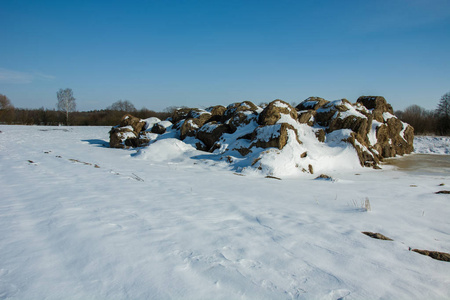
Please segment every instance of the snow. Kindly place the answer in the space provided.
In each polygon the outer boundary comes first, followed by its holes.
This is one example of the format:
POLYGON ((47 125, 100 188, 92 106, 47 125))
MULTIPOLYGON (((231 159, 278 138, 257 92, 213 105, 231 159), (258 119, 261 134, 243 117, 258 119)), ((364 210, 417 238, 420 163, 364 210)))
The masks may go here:
POLYGON ((158 123, 162 121, 158 118, 154 117, 151 117, 143 120, 146 124, 144 127, 144 130, 151 129, 154 125, 158 123))
POLYGON ((170 121, 164 120, 165 121, 161 121, 156 124, 163 126, 164 128, 168 128, 173 125, 170 121))
MULTIPOLYGON (((313 128, 303 130, 299 147, 322 147, 326 149, 316 158, 309 154, 305 159, 323 161, 323 168, 334 181, 314 180, 319 174, 271 179, 249 169, 238 177, 230 165, 211 154, 195 150, 192 146, 167 136, 140 150, 114 149, 106 147, 110 127, 53 127, 0 125, 0 299, 342 299, 450 299, 449 264, 409 251, 409 247, 423 249, 450 252, 450 229, 448 196, 433 194, 450 186, 449 174, 440 167, 437 173, 412 173, 386 165, 383 170, 339 168, 355 155, 344 154, 355 149, 341 146, 340 140, 349 134, 345 130, 328 134, 327 145, 308 142, 314 135, 313 128), (360 231, 379 232, 391 238, 393 242, 370 239, 360 231), (368 197, 373 211, 363 211, 358 204, 368 197), (337 168, 325 166, 334 162, 337 168)), ((448 151, 449 138, 417 137, 416 151, 448 151)), ((283 154, 287 162, 292 144, 288 143, 286 150, 280 154, 272 148, 264 159, 283 154)), ((289 130, 289 139, 295 138, 294 131, 289 130)))
POLYGON ((195 111, 197 110, 191 110, 190 115, 191 118, 198 118, 202 115, 205 114, 209 114, 211 113, 205 110, 201 110, 195 111))
POLYGON ((276 124, 274 125, 270 125, 256 128, 257 132, 258 140, 264 141, 267 142, 272 139, 276 137, 280 136, 280 132, 281 126, 280 124, 276 124))
MULTIPOLYGON (((132 131, 124 131, 120 133, 121 136, 124 140, 128 138, 136 138, 136 134, 132 131)), ((126 127, 122 127, 130 130, 132 130, 134 129, 130 126, 124 126, 126 127)))
POLYGON ((339 112, 339 117, 340 119, 344 119, 348 117, 353 117, 358 118, 367 119, 367 117, 361 113, 356 110, 352 105, 348 105, 348 104, 345 106, 349 109, 347 111, 339 112))
POLYGON ((151 145, 151 147, 146 147, 138 150, 134 157, 146 160, 155 163, 159 162, 178 163, 183 162, 187 160, 196 153, 196 149, 190 145, 183 142, 178 139, 172 138, 168 138, 157 142, 151 145))
POLYGON ((198 128, 198 125, 197 124, 193 122, 193 119, 189 119, 187 120, 188 124, 192 127, 190 128, 198 128))
MULTIPOLYGON (((371 145, 375 145, 378 141, 377 140, 377 129, 384 124, 373 119, 372 123, 371 128, 368 135, 368 138, 371 145)), ((401 136, 404 137, 404 132, 402 132, 401 136)), ((406 127, 405 125, 403 131, 407 128, 406 127)))
POLYGON ((274 106, 276 107, 285 108, 289 110, 291 110, 291 108, 289 107, 290 106, 280 101, 274 101, 274 106))
POLYGON ((320 101, 314 101, 310 100, 312 101, 307 101, 303 102, 303 106, 308 108, 312 108, 320 101))
POLYGON ((392 114, 388 112, 384 112, 383 115, 384 120, 386 121, 392 118, 394 118, 396 117, 392 114))
POLYGON ((202 126, 200 130, 204 132, 212 133, 212 132, 220 126, 220 124, 214 123, 207 123, 202 126))
POLYGON ((414 152, 424 154, 439 154, 450 155, 450 137, 428 136, 416 136, 414 139, 414 152))

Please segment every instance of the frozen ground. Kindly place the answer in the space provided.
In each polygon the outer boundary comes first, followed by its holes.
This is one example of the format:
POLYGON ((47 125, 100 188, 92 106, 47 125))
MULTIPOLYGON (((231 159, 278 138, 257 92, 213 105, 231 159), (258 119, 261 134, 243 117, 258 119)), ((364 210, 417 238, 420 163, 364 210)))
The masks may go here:
POLYGON ((328 170, 334 181, 314 180, 317 174, 278 180, 255 175, 239 176, 230 171, 227 163, 207 159, 208 155, 170 139, 158 142, 138 156, 134 150, 112 149, 104 147, 109 127, 76 127, 0 126, 0 299, 342 299, 450 299, 450 263, 434 260, 411 251, 408 247, 450 252, 449 195, 435 195, 436 190, 449 189, 450 175, 444 171, 432 173, 406 173, 385 165, 383 170, 356 169, 344 171, 328 170), (392 242, 373 239, 363 235, 361 231, 379 232, 391 238, 392 242), (366 212, 359 206, 368 197, 373 211, 366 212))

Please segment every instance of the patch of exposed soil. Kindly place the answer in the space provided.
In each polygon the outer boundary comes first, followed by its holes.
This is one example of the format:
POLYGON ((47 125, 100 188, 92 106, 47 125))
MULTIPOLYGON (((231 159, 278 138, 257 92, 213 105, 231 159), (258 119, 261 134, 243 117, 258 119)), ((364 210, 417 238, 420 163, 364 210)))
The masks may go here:
POLYGON ((393 240, 379 233, 367 232, 361 232, 364 234, 372 238, 377 239, 384 240, 393 241, 393 240))

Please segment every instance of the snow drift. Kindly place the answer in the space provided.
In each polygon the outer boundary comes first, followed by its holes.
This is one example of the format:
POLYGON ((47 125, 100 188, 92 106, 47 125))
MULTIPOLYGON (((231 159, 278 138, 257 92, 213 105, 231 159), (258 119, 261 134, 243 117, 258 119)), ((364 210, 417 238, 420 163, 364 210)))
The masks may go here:
POLYGON ((170 145, 170 157, 180 158, 172 152, 179 148, 182 154, 188 149, 180 144, 186 144, 210 153, 209 158, 215 160, 223 160, 230 164, 233 170, 239 172, 256 172, 273 176, 287 176, 305 173, 325 172, 336 169, 370 167, 379 168, 379 163, 383 158, 412 153, 414 136, 412 127, 394 116, 392 106, 381 96, 361 96, 354 105, 345 99, 330 101, 316 97, 310 97, 295 107, 281 100, 276 99, 263 108, 248 101, 224 106, 216 106, 205 109, 191 108, 177 109, 168 120, 164 121, 154 118, 142 120, 129 115, 123 117, 120 124, 110 130, 110 146, 114 148, 141 147, 147 146, 145 158, 151 153, 154 159, 168 159, 168 155, 159 153, 164 147, 158 144, 162 140, 174 138, 183 142, 163 142, 170 145))

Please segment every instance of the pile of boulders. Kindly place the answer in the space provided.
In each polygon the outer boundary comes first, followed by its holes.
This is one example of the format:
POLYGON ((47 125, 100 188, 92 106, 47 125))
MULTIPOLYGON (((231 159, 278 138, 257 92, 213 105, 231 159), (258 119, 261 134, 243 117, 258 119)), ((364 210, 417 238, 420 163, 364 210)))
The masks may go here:
POLYGON ((344 99, 330 102, 316 97, 305 100, 296 107, 299 116, 297 121, 313 126, 318 126, 323 127, 324 132, 318 138, 323 142, 326 134, 337 130, 348 129, 352 131, 346 141, 353 145, 357 151, 360 161, 363 166, 377 166, 380 161, 384 158, 412 153, 413 149, 414 129, 409 125, 404 123, 394 116, 393 110, 391 105, 387 103, 384 97, 376 96, 363 96, 358 98, 356 104, 351 104, 348 100, 344 99))
POLYGON ((315 134, 317 143, 343 142, 352 145, 356 151, 361 165, 376 168, 383 158, 406 154, 413 152, 413 128, 394 116, 392 107, 381 96, 361 96, 354 105, 345 99, 330 101, 317 97, 310 97, 295 107, 281 100, 274 100, 263 108, 248 101, 224 106, 214 106, 206 109, 190 108, 177 109, 168 120, 164 121, 154 118, 142 120, 126 114, 118 126, 113 127, 110 132, 110 146, 115 148, 140 147, 147 145, 161 135, 170 133, 175 137, 195 145, 197 149, 210 152, 220 152, 233 151, 244 157, 256 149, 274 148, 282 150, 288 142, 302 144, 302 137, 306 128, 315 134), (235 141, 231 150, 230 138, 235 141))

